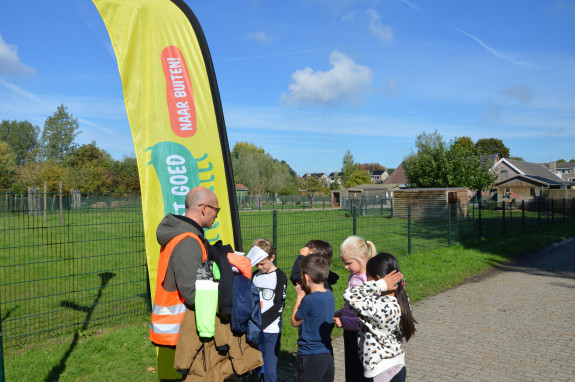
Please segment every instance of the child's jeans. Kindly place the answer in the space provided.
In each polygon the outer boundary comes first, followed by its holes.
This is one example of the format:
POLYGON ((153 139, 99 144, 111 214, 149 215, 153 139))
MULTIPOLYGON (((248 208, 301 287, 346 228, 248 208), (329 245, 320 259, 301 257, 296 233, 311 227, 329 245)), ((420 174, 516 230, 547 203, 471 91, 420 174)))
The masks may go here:
POLYGON ((276 382, 277 366, 281 340, 281 333, 267 333, 263 332, 263 343, 260 349, 262 353, 264 364, 260 372, 260 381, 267 382, 276 382))

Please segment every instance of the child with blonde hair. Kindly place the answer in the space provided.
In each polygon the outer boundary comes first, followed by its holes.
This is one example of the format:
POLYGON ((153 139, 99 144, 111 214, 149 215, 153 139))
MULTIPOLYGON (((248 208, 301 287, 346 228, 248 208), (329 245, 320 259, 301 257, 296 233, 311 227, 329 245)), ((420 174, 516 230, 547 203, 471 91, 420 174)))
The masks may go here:
MULTIPOLYGON (((363 377, 364 369, 358 353, 358 339, 359 319, 351 308, 348 303, 344 303, 344 307, 335 312, 334 322, 337 327, 344 329, 345 376, 347 382, 368 381, 368 379, 363 377)), ((376 255, 377 251, 374 243, 359 236, 350 236, 340 245, 340 257, 345 264, 345 268, 350 274, 348 281, 347 290, 362 284, 367 281, 366 274, 366 265, 368 260, 376 255)))

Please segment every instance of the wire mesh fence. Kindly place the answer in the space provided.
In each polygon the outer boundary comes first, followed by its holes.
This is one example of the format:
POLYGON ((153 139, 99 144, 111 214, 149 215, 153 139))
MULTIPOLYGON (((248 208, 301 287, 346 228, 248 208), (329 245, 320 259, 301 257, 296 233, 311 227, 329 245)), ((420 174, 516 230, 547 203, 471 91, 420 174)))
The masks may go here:
MULTIPOLYGON (((131 315, 146 314, 149 308, 149 296, 140 195, 112 194, 70 195, 48 194, 36 196, 33 202, 23 196, 9 196, 11 200, 0 197, 0 310, 2 321, 2 336, 5 346, 15 346, 47 336, 76 331, 131 315)), ((426 206, 409 206, 406 213, 394 212, 393 201, 388 199, 385 203, 365 201, 348 202, 345 209, 325 208, 318 203, 304 209, 270 209, 239 211, 243 249, 248 250, 255 238, 266 238, 272 241, 276 250, 278 266, 288 273, 301 248, 311 239, 327 241, 333 245, 335 259, 339 256, 339 245, 350 235, 359 235, 374 242, 378 250, 404 255, 450 245, 463 240, 504 235, 518 230, 556 223, 575 223, 575 200, 551 199, 527 203, 471 203, 465 207, 448 204, 429 213, 426 206)), ((332 266, 341 266, 337 260, 332 266)))

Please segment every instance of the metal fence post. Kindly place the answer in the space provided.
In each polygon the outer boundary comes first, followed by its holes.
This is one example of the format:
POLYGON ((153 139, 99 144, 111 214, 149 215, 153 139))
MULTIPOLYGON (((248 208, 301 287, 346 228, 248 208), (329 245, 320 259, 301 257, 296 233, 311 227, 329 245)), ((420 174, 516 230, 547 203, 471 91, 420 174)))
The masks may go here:
POLYGON ((357 216, 356 218, 357 213, 357 209, 354 202, 354 204, 352 204, 352 211, 353 227, 353 231, 352 229, 353 235, 357 235, 357 216))
POLYGON ((522 216, 522 229, 525 229, 525 204, 523 199, 521 204, 522 216))
POLYGON ((541 223, 541 199, 538 199, 537 203, 538 217, 538 224, 540 227, 541 223))
POLYGON ((502 227, 503 235, 507 234, 506 233, 506 225, 505 212, 506 208, 505 201, 503 201, 502 204, 502 212, 503 210, 502 217, 502 223, 503 223, 502 227))
MULTIPOLYGON (((272 242, 274 250, 274 253, 277 253, 277 212, 275 209, 273 212, 273 227, 272 242)), ((276 263, 277 255, 274 260, 274 264, 278 264, 276 263)))
POLYGON ((563 198, 563 223, 565 223, 566 207, 566 200, 567 199, 563 198))
POLYGON ((554 223, 554 199, 551 199, 551 222, 554 223))
MULTIPOLYGON (((2 322, 0 322, 0 382, 4 382, 5 381, 4 370, 4 358, 3 349, 2 330, 2 322)), ((1 309, 0 311, 0 318, 1 316, 1 309)))
POLYGON ((448 235, 447 239, 448 243, 448 248, 451 244, 451 236, 452 224, 451 217, 452 205, 450 204, 448 204, 448 235))
POLYGON ((380 199, 380 216, 383 217, 383 204, 384 200, 382 199, 380 199))
POLYGON ((483 237, 482 236, 482 222, 481 205, 481 201, 479 201, 478 206, 478 230, 479 238, 483 237))
POLYGON ((407 206, 408 216, 408 254, 411 254, 411 206, 407 206))

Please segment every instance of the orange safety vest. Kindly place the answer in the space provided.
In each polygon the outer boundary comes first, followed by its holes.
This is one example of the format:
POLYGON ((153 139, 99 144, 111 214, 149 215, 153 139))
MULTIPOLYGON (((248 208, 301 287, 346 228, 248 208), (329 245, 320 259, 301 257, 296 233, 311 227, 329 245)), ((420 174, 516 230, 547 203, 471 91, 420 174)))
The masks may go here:
POLYGON ((151 317, 150 336, 151 341, 157 345, 172 346, 176 346, 179 333, 180 325, 183 319, 186 309, 182 295, 178 290, 171 292, 164 289, 163 284, 166 274, 171 254, 176 245, 185 238, 190 237, 198 241, 202 249, 202 262, 206 261, 207 257, 207 251, 205 246, 201 239, 195 234, 190 232, 186 232, 176 236, 166 245, 161 247, 158 265, 156 289, 151 317))

